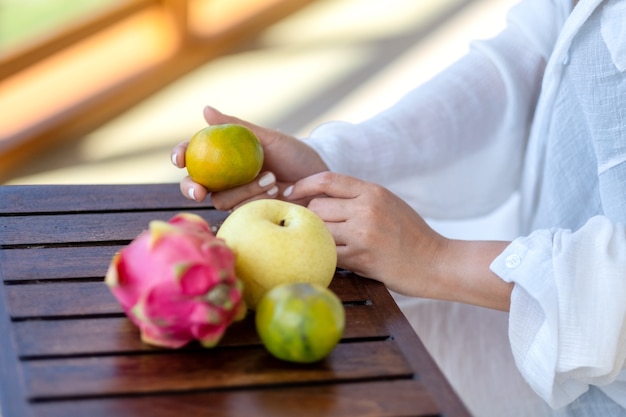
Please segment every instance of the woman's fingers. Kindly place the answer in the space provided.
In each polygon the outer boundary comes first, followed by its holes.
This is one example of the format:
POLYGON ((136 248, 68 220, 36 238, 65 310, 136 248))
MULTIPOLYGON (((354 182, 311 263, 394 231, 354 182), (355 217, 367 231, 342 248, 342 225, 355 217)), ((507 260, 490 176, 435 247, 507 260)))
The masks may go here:
MULTIPOLYGON (((239 206, 247 202, 262 198, 275 198, 279 192, 279 186, 276 181, 275 175, 270 172, 264 172, 258 176, 256 180, 242 186, 219 192, 211 193, 211 202, 217 209, 224 210, 229 210, 239 206)), ((193 181, 188 175, 180 181, 180 188, 183 195, 192 200, 197 201, 202 201, 210 194, 204 187, 193 181)))
POLYGON ((302 179, 286 189, 282 195, 288 200, 297 200, 304 199, 320 195, 325 195, 336 198, 349 199, 358 197, 366 183, 355 178, 340 174, 328 171, 324 171, 302 179))
POLYGON ((319 197, 312 198, 306 206, 313 211, 326 222, 331 222, 335 223, 344 222, 350 218, 352 209, 351 208, 352 199, 331 198, 326 196, 317 196, 319 197))
POLYGON ((279 192, 279 187, 276 181, 275 175, 271 172, 263 172, 253 181, 247 184, 224 191, 212 193, 211 200, 214 206, 221 210, 228 210, 233 209, 247 202, 263 198, 275 198, 279 192))
POLYGON ((315 212, 326 224, 333 237, 338 248, 339 259, 344 259, 355 236, 353 228, 361 222, 358 215, 360 204, 357 200, 366 189, 368 184, 355 178, 330 172, 324 172, 302 179, 294 184, 285 191, 286 197, 289 201, 311 199, 307 207, 315 212))
POLYGON ((204 187, 199 184, 195 182, 188 176, 185 176, 180 182, 180 189, 182 194, 188 199, 200 202, 204 200, 208 196, 208 191, 204 187))
POLYGON ((171 154, 171 160, 174 166, 179 168, 183 168, 186 166, 185 159, 185 155, 189 142, 188 140, 179 143, 172 149, 171 154))

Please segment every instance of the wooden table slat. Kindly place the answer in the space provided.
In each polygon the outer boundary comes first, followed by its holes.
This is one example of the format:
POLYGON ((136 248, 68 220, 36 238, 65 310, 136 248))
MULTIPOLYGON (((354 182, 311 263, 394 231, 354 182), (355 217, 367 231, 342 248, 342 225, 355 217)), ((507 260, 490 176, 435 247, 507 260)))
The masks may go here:
MULTIPOLYGON (((69 316, 85 316, 119 314, 123 312, 122 308, 103 281, 87 281, 74 280, 72 281, 50 281, 33 284, 21 284, 7 285, 5 289, 7 300, 7 310, 13 319, 39 318, 69 316)), ((329 287, 337 294, 344 303, 368 303, 368 295, 365 291, 361 279, 353 275, 344 275, 338 272, 329 287)), ((103 277, 106 271, 106 266, 94 274, 103 277)))
POLYGON ((103 277, 114 254, 125 246, 119 245, 57 247, 17 249, 7 249, 0 251, 0 266, 4 273, 5 281, 20 281, 103 277))
POLYGON ((95 243, 125 241, 130 241, 149 226, 149 222, 153 220, 168 220, 176 214, 182 212, 194 213, 203 217, 213 226, 217 226, 226 218, 228 213, 210 209, 189 209, 182 210, 148 211, 113 213, 91 213, 0 217, 0 245, 7 247, 14 245, 42 246, 43 245, 77 243, 95 243))
POLYGON ((396 342, 392 340, 351 344, 340 344, 323 361, 310 366, 296 365, 273 358, 263 347, 246 347, 237 349, 238 355, 227 349, 217 349, 206 351, 175 352, 160 354, 94 357, 30 361, 24 362, 24 368, 31 400, 72 397, 171 392, 216 388, 249 387, 267 385, 299 384, 304 382, 343 381, 377 378, 391 379, 407 377, 413 374, 413 370, 404 358, 396 342))
POLYGON ((171 184, 131 184, 122 186, 105 184, 99 185, 32 185, 24 186, 18 185, 4 186, 0 188, 0 217, 4 214, 21 214, 70 212, 136 210, 178 208, 196 209, 202 207, 211 207, 210 198, 202 203, 193 202, 183 197, 176 183, 171 184))
POLYGON ((350 383, 339 385, 323 385, 284 387, 279 390, 268 389, 264 390, 212 391, 170 395, 146 396, 105 399, 100 398, 33 404, 35 417, 57 417, 78 416, 101 417, 135 417, 139 416, 166 417, 171 415, 201 417, 295 417, 356 417, 374 416, 379 417, 414 417, 439 416, 439 408, 420 382, 412 380, 381 381, 350 383))
MULTIPOLYGON (((95 355, 144 352, 163 350, 143 343, 140 339, 137 327, 124 317, 69 320, 24 321, 14 323, 16 337, 17 353, 24 358, 62 356, 95 355)), ((347 341, 355 339, 384 339, 390 336, 382 318, 375 311, 374 306, 348 306, 346 310, 346 329, 342 340, 347 341)), ((255 329, 252 312, 244 320, 232 324, 227 330, 219 345, 221 347, 260 345, 261 343, 255 329)), ((204 349, 192 343, 188 349, 204 349)))
POLYGON ((27 285, 10 285, 6 287, 8 306, 8 311, 13 319, 38 318, 66 316, 81 316, 114 314, 123 312, 122 308, 103 281, 95 282, 78 282, 55 282, 27 285))

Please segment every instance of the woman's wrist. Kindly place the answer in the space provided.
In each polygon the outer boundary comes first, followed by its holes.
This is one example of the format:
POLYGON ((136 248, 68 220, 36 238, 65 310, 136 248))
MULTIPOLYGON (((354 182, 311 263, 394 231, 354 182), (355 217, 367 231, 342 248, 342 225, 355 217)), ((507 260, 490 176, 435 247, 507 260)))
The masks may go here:
POLYGON ((461 302, 499 310, 508 311, 513 284, 505 282, 490 270, 490 263, 508 246, 509 242, 499 241, 469 241, 448 239, 442 247, 436 261, 435 274, 432 289, 433 293, 428 296, 432 298, 461 302))

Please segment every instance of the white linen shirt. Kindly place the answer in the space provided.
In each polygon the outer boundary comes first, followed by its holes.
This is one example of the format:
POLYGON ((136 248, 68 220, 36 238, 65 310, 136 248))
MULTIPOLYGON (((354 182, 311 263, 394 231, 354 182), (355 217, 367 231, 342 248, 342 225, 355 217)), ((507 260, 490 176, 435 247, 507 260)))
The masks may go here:
POLYGON ((426 217, 450 219, 471 217, 487 213, 518 192, 521 200, 520 234, 490 266, 505 281, 515 283, 510 306, 509 337, 517 366, 531 387, 555 409, 571 403, 595 385, 590 394, 602 393, 626 408, 626 178, 626 0, 581 0, 572 12, 571 0, 524 0, 509 12, 506 30, 491 40, 473 43, 470 52, 447 70, 411 92, 391 108, 359 124, 335 122, 322 125, 306 140, 321 156, 331 170, 355 176, 387 186, 426 217))

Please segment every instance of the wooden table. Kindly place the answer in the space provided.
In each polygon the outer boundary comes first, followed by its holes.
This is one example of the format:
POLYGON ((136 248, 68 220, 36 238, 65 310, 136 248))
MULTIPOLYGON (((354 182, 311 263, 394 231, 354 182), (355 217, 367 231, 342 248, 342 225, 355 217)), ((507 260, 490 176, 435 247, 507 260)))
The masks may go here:
POLYGON ((339 270, 331 285, 345 305, 347 323, 343 340, 325 361, 310 365, 291 364, 274 359, 264 349, 255 333, 252 312, 244 320, 231 326, 217 348, 204 349, 195 344, 176 351, 145 346, 102 280, 112 255, 131 240, 154 219, 167 219, 181 211, 197 212, 216 226, 228 215, 209 206, 186 201, 180 194, 176 184, 148 185, 0 186, 0 402, 3 417, 53 416, 291 416, 470 416, 467 412, 382 284, 339 270))

